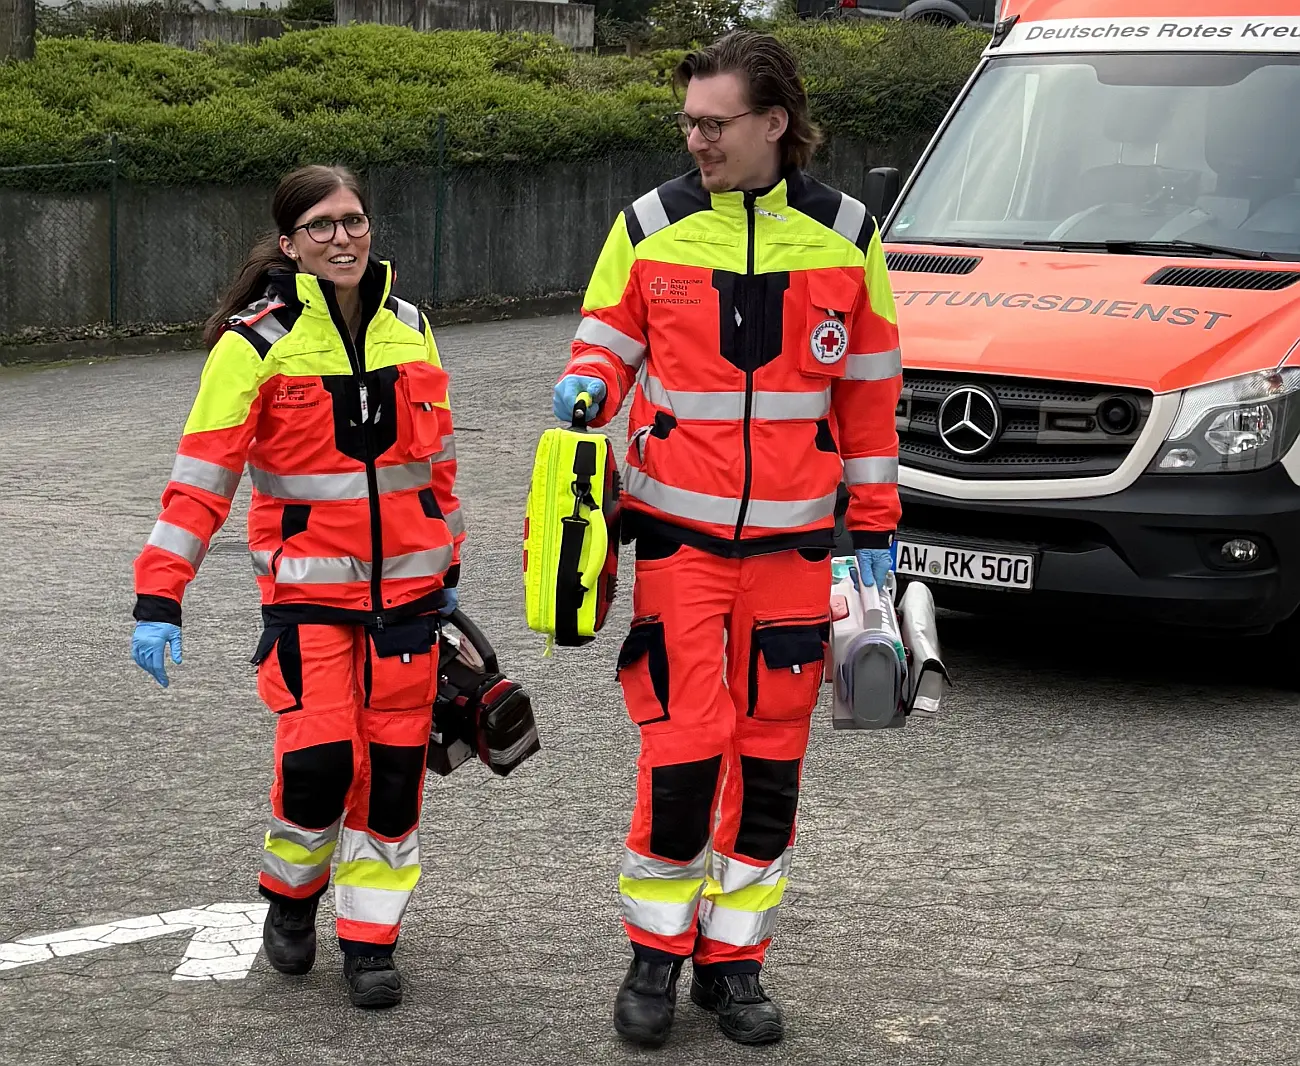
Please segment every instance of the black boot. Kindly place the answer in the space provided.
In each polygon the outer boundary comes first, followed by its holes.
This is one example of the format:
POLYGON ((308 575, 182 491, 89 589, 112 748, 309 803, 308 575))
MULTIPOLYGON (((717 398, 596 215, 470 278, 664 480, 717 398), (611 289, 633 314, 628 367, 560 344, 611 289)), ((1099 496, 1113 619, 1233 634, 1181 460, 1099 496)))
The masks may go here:
POLYGON ((349 987, 349 997, 353 1005, 365 1009, 388 1008, 399 1004, 402 999, 402 989, 401 976, 391 956, 360 956, 345 953, 343 971, 349 987))
POLYGON ((615 1030, 626 1040, 647 1047, 660 1047, 667 1041, 673 1020, 677 992, 676 987, 683 961, 654 961, 641 957, 634 957, 616 997, 614 1016, 615 1030))
POLYGON ((317 943, 315 925, 319 895, 309 900, 288 900, 280 898, 271 898, 264 924, 263 944, 268 960, 275 969, 283 974, 300 975, 308 973, 314 964, 317 943))
POLYGON ((706 971, 703 976, 697 971, 693 976, 690 993, 692 1001, 699 1006, 716 1014, 722 1032, 733 1041, 745 1045, 758 1045, 779 1042, 785 1034, 781 1010, 768 996, 761 986, 758 972, 734 973, 714 977, 706 971))

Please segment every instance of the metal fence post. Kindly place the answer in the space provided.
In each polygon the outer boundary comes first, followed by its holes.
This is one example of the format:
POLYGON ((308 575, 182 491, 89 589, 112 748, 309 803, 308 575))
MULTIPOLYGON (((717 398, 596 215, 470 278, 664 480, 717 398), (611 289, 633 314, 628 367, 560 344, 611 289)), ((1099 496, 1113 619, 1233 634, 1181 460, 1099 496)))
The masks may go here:
POLYGON ((109 287, 110 325, 114 327, 118 325, 119 272, 118 265, 118 167, 116 134, 111 134, 110 139, 109 240, 109 287))
POLYGON ((441 264, 442 256, 444 207, 446 184, 445 162, 446 154, 446 114, 440 113, 437 120, 436 133, 436 179, 433 247, 432 298, 433 306, 438 307, 441 293, 441 264))

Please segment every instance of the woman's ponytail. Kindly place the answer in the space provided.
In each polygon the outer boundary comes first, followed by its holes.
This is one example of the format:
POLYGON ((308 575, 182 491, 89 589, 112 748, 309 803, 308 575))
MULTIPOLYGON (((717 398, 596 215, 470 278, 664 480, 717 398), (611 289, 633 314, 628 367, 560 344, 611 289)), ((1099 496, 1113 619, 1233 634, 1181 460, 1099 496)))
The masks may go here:
POLYGON ((219 307, 206 322, 203 338, 205 346, 210 349, 217 341, 227 320, 233 315, 255 301, 263 295, 269 280, 268 272, 274 267, 282 267, 292 272, 295 268, 294 262, 284 255, 280 248, 278 236, 272 233, 265 236, 255 244, 219 307))

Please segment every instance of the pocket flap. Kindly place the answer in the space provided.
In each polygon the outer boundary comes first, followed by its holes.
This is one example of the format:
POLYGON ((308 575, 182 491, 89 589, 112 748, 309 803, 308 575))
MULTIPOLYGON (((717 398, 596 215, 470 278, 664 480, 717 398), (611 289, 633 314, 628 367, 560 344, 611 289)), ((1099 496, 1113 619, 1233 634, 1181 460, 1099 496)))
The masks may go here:
POLYGON ((267 659, 278 641, 288 628, 287 624, 274 624, 265 627, 250 663, 255 666, 259 665, 267 659))
POLYGON ((437 404, 443 402, 447 397, 449 376, 446 371, 426 361, 414 361, 403 365, 403 370, 407 394, 411 401, 417 403, 437 404))
POLYGON ((378 657, 387 658, 406 654, 415 655, 428 654, 434 646, 439 628, 435 618, 424 617, 386 625, 383 629, 374 628, 370 630, 371 639, 378 657))
POLYGON ((616 674, 623 669, 634 664, 652 652, 664 650, 664 627, 662 622, 643 622, 633 624, 629 633, 621 645, 617 660, 616 674))
POLYGON ((802 623, 801 624, 772 626, 755 631, 755 641, 769 670, 777 670, 822 663, 825 656, 824 641, 829 637, 829 623, 802 623))
POLYGON ((833 311, 846 315, 855 307, 862 290, 862 283, 839 269, 813 271, 808 274, 808 292, 810 304, 819 311, 833 311))

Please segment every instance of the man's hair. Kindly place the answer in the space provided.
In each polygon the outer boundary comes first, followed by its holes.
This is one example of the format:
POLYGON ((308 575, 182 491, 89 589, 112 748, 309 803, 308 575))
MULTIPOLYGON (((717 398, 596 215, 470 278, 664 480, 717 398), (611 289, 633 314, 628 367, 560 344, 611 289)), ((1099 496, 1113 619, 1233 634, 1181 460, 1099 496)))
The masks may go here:
POLYGON ((737 73, 747 82, 750 106, 762 112, 774 107, 783 107, 788 114, 788 127, 781 140, 782 166, 807 167, 822 139, 821 132, 811 120, 807 96, 793 55, 785 45, 771 35, 743 29, 733 31, 705 47, 687 54, 675 68, 673 76, 674 90, 684 90, 693 77, 737 73))

